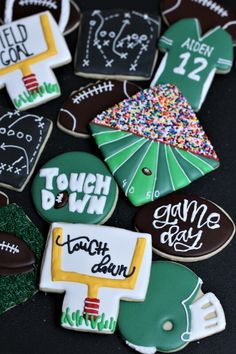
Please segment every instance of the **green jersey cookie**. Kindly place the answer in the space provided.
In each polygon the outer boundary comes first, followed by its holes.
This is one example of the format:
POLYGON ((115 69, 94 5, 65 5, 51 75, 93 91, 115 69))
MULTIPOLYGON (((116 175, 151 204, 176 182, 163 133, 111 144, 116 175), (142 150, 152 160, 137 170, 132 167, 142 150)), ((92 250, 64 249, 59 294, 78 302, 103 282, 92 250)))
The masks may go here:
POLYGON ((113 212, 116 205, 118 194, 118 188, 108 169, 98 158, 88 153, 80 152, 69 152, 58 156, 47 162, 40 170, 36 176, 33 183, 32 190, 33 201, 38 212, 43 218, 49 222, 54 222, 59 221, 64 222, 77 223, 75 222, 94 224, 103 223, 108 219, 113 212))
POLYGON ((186 97, 195 111, 198 111, 204 101, 212 81, 214 77, 215 73, 225 74, 229 72, 232 66, 233 56, 233 44, 231 36, 223 29, 219 26, 214 28, 203 35, 201 33, 200 25, 198 19, 183 19, 171 26, 160 39, 159 44, 159 48, 166 53, 151 84, 153 86, 164 83, 170 83, 175 84, 186 97))

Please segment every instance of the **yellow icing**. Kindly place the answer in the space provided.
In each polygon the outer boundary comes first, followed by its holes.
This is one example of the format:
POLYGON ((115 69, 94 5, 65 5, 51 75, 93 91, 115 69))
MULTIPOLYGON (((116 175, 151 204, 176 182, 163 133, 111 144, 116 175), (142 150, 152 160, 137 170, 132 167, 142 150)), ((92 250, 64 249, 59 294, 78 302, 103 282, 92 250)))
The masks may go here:
POLYGON ((88 297, 94 298, 98 298, 98 291, 100 287, 105 287, 127 289, 134 289, 140 269, 142 262, 146 245, 146 239, 141 237, 137 239, 135 249, 130 267, 130 272, 135 266, 135 271, 131 277, 124 279, 110 279, 97 277, 89 275, 79 274, 81 273, 63 271, 61 268, 62 254, 62 248, 56 244, 56 240, 59 235, 61 240, 64 228, 54 228, 52 232, 53 237, 52 238, 53 245, 52 246, 52 281, 58 281, 75 282, 82 283, 88 285, 88 297))
POLYGON ((47 13, 40 15, 40 20, 42 28, 47 46, 48 49, 44 52, 36 55, 32 57, 19 62, 9 66, 5 68, 0 69, 0 76, 3 75, 10 73, 16 70, 21 70, 21 71, 24 77, 25 76, 32 74, 32 72, 30 66, 31 65, 44 60, 49 57, 57 54, 57 50, 53 34, 51 28, 49 20, 49 17, 47 13))

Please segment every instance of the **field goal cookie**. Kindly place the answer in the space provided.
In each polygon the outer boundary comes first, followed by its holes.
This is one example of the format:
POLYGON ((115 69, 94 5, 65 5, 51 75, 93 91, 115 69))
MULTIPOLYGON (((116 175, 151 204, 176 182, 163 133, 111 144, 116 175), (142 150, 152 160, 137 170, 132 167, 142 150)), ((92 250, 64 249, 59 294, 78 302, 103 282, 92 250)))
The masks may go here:
POLYGON ((60 110, 57 123, 58 127, 65 132, 77 137, 89 137, 90 135, 89 124, 91 120, 104 110, 110 107, 126 98, 129 98, 141 89, 136 85, 127 81, 109 80, 105 80, 90 84, 73 92, 68 98, 60 110))
POLYGON ((151 242, 150 235, 137 233, 118 228, 90 225, 53 223, 50 229, 42 266, 40 285, 41 290, 61 293, 65 292, 62 311, 61 325, 68 329, 104 333, 114 333, 119 310, 119 299, 140 301, 144 300, 148 285, 151 262, 151 242))
POLYGON ((0 106, 0 153, 1 157, 0 166, 0 186, 1 186, 19 191, 23 190, 30 178, 33 172, 39 158, 48 140, 52 130, 52 122, 44 117, 30 113, 24 113, 17 111, 12 111, 0 106))
POLYGON ((71 56, 66 43, 52 15, 48 12, 44 12, 39 14, 27 17, 4 25, 0 27, 1 48, 2 47, 0 58, 0 88, 6 86, 9 95, 13 103, 17 109, 24 110, 39 105, 57 97, 60 95, 60 88, 52 69, 71 62, 71 56))
POLYGON ((160 31, 160 17, 146 13, 141 13, 137 11, 119 10, 95 10, 85 12, 82 17, 75 60, 75 74, 85 77, 98 78, 111 78, 141 80, 147 80, 151 77, 157 58, 157 51, 156 44, 160 31))
POLYGON ((118 188, 116 183, 105 164, 95 156, 84 152, 68 152, 55 157, 49 161, 40 169, 33 182, 32 189, 32 193, 33 201, 38 212, 43 218, 49 222, 59 221, 75 223, 78 222, 92 224, 98 224, 105 223, 113 213, 118 199, 118 188))
POLYGON ((162 15, 165 21, 169 26, 181 19, 186 18, 197 18, 200 22, 203 33, 215 27, 220 26, 224 29, 231 34, 235 46, 236 44, 236 16, 235 11, 226 4, 225 1, 219 1, 213 0, 209 1, 201 0, 161 0, 161 9, 162 15))

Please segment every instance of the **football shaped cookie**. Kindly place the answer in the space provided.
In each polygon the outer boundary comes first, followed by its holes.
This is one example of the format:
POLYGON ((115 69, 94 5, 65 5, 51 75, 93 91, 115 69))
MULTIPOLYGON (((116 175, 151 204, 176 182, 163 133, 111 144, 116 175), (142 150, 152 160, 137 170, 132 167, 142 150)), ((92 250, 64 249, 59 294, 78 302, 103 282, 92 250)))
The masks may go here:
POLYGON ((20 274, 25 273, 32 271, 35 261, 35 257, 33 253, 29 248, 26 242, 18 237, 13 233, 3 232, 0 231, 0 275, 20 274))
POLYGON ((99 81, 82 88, 72 93, 66 101, 60 111, 57 124, 60 129, 72 135, 80 137, 89 137, 90 133, 89 124, 91 120, 104 110, 110 107, 126 98, 129 98, 140 90, 138 86, 127 81, 107 80, 105 81, 99 81))
POLYGON ((204 33, 215 27, 220 26, 230 33, 232 37, 235 46, 236 43, 236 15, 233 9, 230 8, 225 1, 213 0, 207 1, 209 0, 161 0, 161 7, 162 15, 166 23, 170 25, 176 22, 181 19, 186 18, 197 18, 200 22, 203 33, 204 33))
POLYGON ((136 215, 134 223, 138 231, 151 233, 152 237, 153 250, 159 255, 166 258, 183 262, 191 262, 198 261, 212 257, 224 249, 233 238, 235 231, 235 226, 231 218, 227 215, 225 211, 214 203, 206 199, 191 195, 172 194, 172 195, 162 198, 141 208, 136 215))
POLYGON ((80 17, 80 11, 77 5, 74 1, 64 0, 5 0, 6 3, 5 8, 4 22, 7 23, 29 16, 45 11, 50 11, 57 23, 62 33, 67 34, 73 31, 79 25, 80 17))
POLYGON ((0 314, 15 306, 24 302, 33 296, 38 290, 38 282, 39 270, 44 243, 44 239, 39 231, 29 218, 19 206, 15 204, 9 204, 0 208, 0 314))

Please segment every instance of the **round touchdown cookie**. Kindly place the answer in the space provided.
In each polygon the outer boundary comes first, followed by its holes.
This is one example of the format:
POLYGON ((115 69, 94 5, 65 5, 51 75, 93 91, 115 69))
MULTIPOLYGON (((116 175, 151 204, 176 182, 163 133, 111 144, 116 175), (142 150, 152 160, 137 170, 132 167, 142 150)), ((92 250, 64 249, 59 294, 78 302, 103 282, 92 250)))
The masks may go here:
POLYGON ((201 290, 202 281, 198 276, 185 266, 171 262, 154 262, 152 266, 149 286, 145 301, 141 303, 129 302, 121 302, 118 324, 119 330, 127 345, 141 353, 148 354, 152 354, 157 351, 164 352, 174 352, 180 350, 190 342, 209 336, 224 330, 226 325, 224 311, 219 301, 213 293, 209 293, 203 294, 201 290))
POLYGON ((199 261, 215 255, 228 245, 235 233, 235 226, 232 220, 222 208, 210 201, 196 196, 188 195, 190 196, 174 194, 160 199, 141 208, 136 215, 134 223, 136 228, 141 232, 149 232, 152 236, 153 251, 163 257, 184 262, 188 262, 199 261))
POLYGON ((58 221, 62 222, 75 223, 77 222, 93 224, 104 223, 112 214, 116 205, 118 197, 118 188, 116 183, 109 171, 102 161, 96 157, 88 153, 82 152, 69 152, 58 156, 50 160, 40 169, 33 182, 32 191, 33 201, 38 212, 43 218, 49 222, 54 222, 58 221))
POLYGON ((90 84, 72 93, 66 101, 60 111, 57 123, 58 127, 65 132, 74 136, 83 137, 89 137, 90 135, 89 124, 91 120, 104 110, 110 107, 126 98, 129 98, 140 90, 138 86, 127 81, 109 80, 105 80, 90 84))

